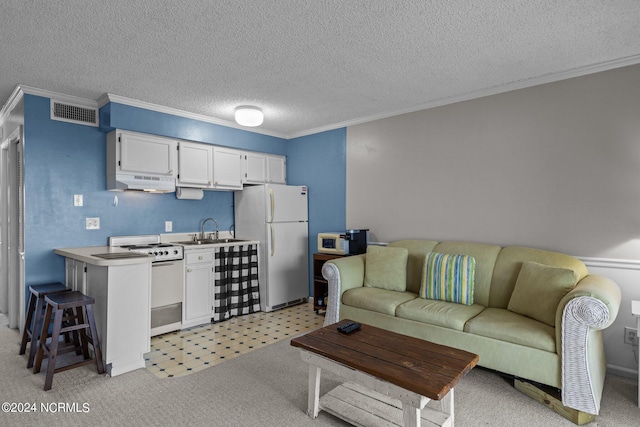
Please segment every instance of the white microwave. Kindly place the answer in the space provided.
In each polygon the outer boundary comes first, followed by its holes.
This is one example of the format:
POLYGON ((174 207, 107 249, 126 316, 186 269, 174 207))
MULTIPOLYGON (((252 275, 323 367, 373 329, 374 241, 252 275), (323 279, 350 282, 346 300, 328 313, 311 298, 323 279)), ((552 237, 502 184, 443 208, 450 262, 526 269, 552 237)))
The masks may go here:
POLYGON ((344 255, 349 253, 349 241, 345 233, 333 232, 325 232, 321 233, 318 233, 318 252, 321 253, 335 254, 344 255))

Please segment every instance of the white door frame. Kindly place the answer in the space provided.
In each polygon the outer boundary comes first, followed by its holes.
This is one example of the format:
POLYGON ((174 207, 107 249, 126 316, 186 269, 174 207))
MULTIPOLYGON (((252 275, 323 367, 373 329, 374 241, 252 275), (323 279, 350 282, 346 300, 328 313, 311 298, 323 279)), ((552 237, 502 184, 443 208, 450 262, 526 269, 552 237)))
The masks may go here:
POLYGON ((10 328, 20 328, 24 325, 25 309, 24 237, 24 172, 23 127, 19 126, 1 145, 0 184, 0 192, 3 201, 0 212, 0 264, 2 273, 0 273, 0 309, 7 313, 10 328))
POLYGON ((0 313, 4 314, 8 314, 8 263, 8 248, 7 244, 8 240, 8 183, 9 139, 0 142, 0 226, 0 313))

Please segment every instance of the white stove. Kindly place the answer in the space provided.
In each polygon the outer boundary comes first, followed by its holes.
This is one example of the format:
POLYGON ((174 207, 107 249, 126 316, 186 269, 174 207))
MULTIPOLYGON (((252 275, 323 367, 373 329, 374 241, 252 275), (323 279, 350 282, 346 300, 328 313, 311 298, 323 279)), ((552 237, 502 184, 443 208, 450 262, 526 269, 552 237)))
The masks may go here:
POLYGON ((141 236, 117 236, 109 238, 109 246, 122 248, 134 252, 153 256, 151 280, 151 311, 150 315, 151 331, 151 336, 157 335, 181 329, 184 280, 183 247, 180 245, 160 243, 160 235, 143 235, 141 236))

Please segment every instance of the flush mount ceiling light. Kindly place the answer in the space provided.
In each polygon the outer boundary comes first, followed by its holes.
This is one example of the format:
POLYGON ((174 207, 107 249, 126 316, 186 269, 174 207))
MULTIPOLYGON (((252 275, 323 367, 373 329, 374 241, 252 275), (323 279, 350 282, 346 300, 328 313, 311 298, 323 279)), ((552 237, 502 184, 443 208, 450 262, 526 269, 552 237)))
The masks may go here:
POLYGON ((235 119, 237 123, 243 126, 252 127, 260 126, 263 122, 264 116, 262 111, 260 108, 253 106, 240 106, 235 109, 235 119))

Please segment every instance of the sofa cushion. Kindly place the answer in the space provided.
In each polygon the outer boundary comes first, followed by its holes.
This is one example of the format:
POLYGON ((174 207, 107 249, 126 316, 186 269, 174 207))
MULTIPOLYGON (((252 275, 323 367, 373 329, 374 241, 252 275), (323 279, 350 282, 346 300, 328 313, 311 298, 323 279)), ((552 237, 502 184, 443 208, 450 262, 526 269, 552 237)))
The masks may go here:
MULTIPOLYGON (((587 268, 582 261, 574 257, 564 254, 538 249, 522 247, 505 247, 500 252, 495 264, 491 281, 491 288, 490 299, 487 306, 498 308, 507 308, 520 271, 524 262, 531 261, 546 265, 570 269, 576 272, 580 280, 589 274, 587 268)), ((475 299, 478 300, 478 274, 476 271, 476 282, 475 299)), ((480 261, 476 256, 476 261, 480 266, 480 261)))
POLYGON ((472 318, 479 314, 485 308, 479 304, 465 305, 430 299, 416 298, 416 299, 406 302, 398 306, 396 310, 396 317, 448 328, 463 331, 464 325, 472 318))
POLYGON ((475 266, 475 258, 465 255, 455 255, 430 252, 425 257, 420 295, 423 298, 439 300, 468 305, 473 304, 473 297, 475 266))
POLYGON ((490 296, 494 291, 491 285, 492 276, 496 260, 501 250, 501 246, 477 243, 453 241, 439 243, 432 251, 435 252, 453 254, 462 254, 474 257, 476 263, 474 279, 474 302, 486 307, 490 306, 489 302, 490 296))
POLYGON ((367 248, 365 269, 364 286, 397 291, 406 291, 406 271, 408 251, 406 248, 387 247, 377 246, 368 246, 367 248))
MULTIPOLYGON (((388 247, 402 247, 408 250, 406 286, 406 290, 412 292, 419 293, 421 282, 424 260, 425 255, 429 252, 433 251, 438 242, 430 240, 400 240, 389 243, 388 247)), ((456 253, 465 253, 463 252, 453 252, 456 253)))
POLYGON ((473 334, 521 345, 556 353, 555 331, 555 328, 533 319, 526 317, 505 309, 491 308, 487 308, 466 323, 464 331, 473 334))
POLYGON ((369 287, 360 287, 345 291, 342 296, 342 303, 354 307, 386 314, 391 316, 395 316, 396 308, 401 304, 417 298, 417 294, 410 292, 401 292, 369 287))
POLYGON ((545 265, 534 262, 528 261, 523 263, 523 265, 517 279, 514 290, 509 302, 508 310, 537 320, 551 326, 555 326, 556 312, 561 299, 576 285, 578 278, 573 270, 545 265))

